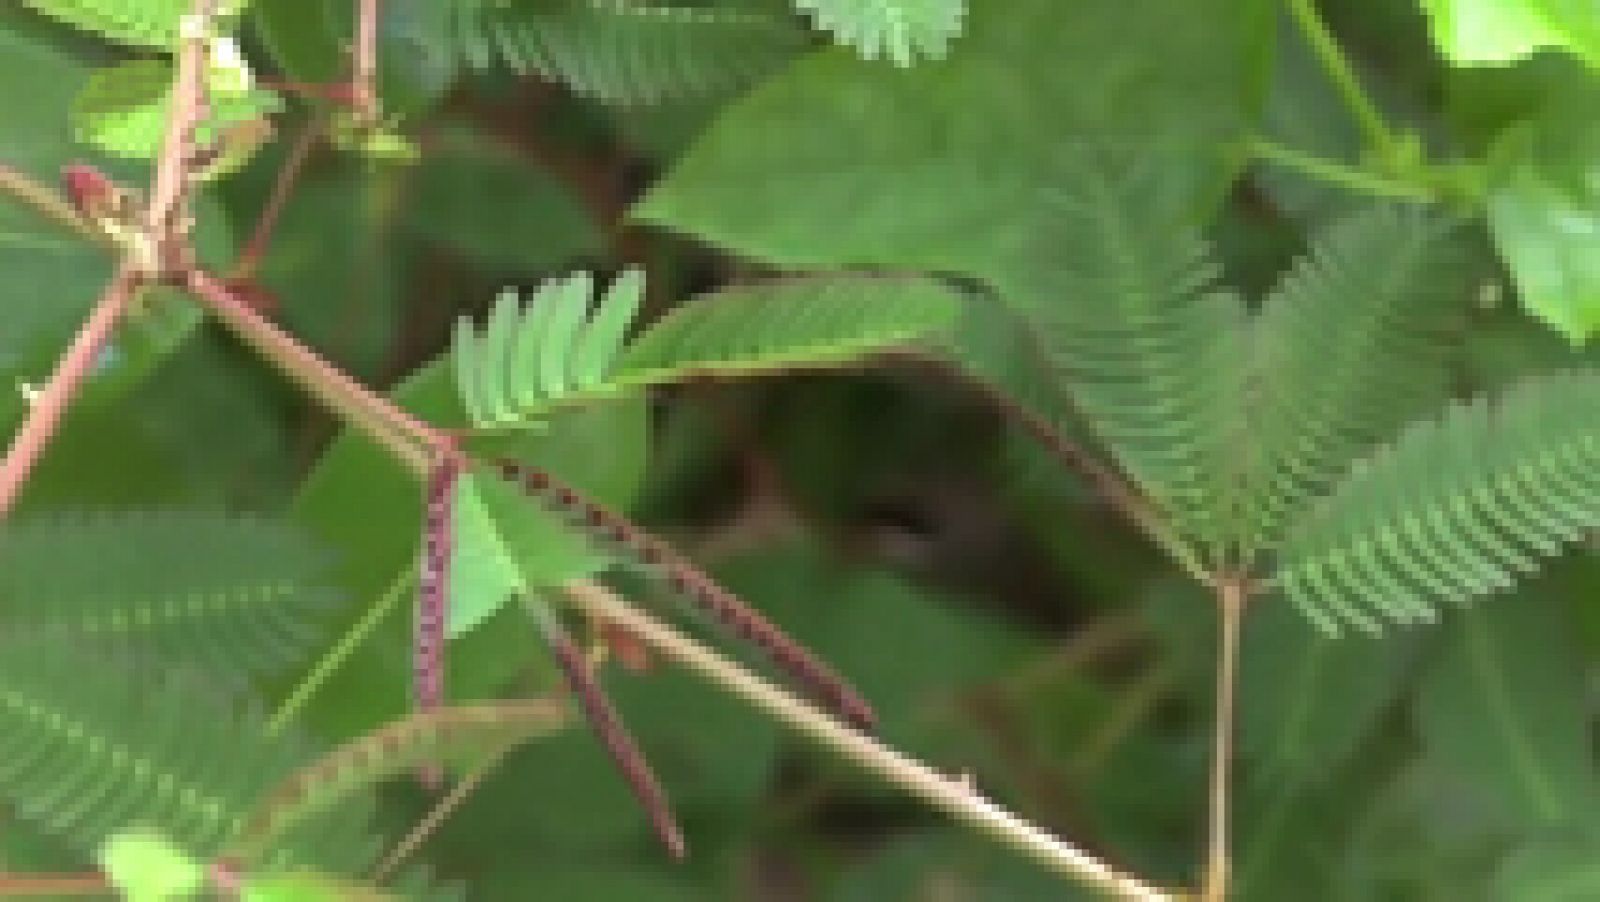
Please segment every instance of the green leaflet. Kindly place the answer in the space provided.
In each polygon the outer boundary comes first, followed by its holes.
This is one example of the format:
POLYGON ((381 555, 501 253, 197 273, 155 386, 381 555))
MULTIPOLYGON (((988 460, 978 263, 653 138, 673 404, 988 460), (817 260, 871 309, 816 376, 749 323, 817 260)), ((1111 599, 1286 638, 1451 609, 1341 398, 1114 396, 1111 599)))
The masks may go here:
POLYGON ((909 347, 952 329, 961 303, 958 294, 928 279, 851 276, 800 278, 732 288, 687 302, 650 326, 624 347, 623 337, 642 300, 642 276, 630 272, 617 279, 585 319, 593 284, 585 273, 545 284, 518 312, 515 293, 501 293, 481 331, 464 319, 458 322, 452 347, 457 388, 473 422, 486 429, 514 429, 540 425, 558 406, 637 395, 644 387, 706 376, 737 377, 775 373, 798 368, 848 365, 874 353, 909 347))
POLYGON ((919 57, 938 59, 945 56, 950 42, 959 32, 966 9, 965 0, 793 0, 795 7, 809 14, 820 27, 832 33, 838 42, 852 46, 867 60, 885 56, 900 66, 909 66, 919 57))
POLYGON ((841 276, 806 278, 731 288, 684 304, 655 323, 629 345, 618 360, 614 380, 619 385, 635 386, 671 382, 698 375, 741 376, 783 369, 848 364, 873 353, 910 346, 950 330, 958 315, 960 300, 955 292, 929 279, 841 276))
POLYGON ((220 672, 271 672, 297 661, 321 632, 318 622, 336 598, 324 582, 327 557, 305 535, 283 523, 204 511, 169 511, 68 514, 19 520, 0 530, 0 629, 19 639, 54 636, 128 644, 206 665, 220 672))
POLYGON ((1164 153, 1126 153, 1110 145, 1078 148, 1062 155, 1056 189, 1041 202, 1049 214, 1030 248, 999 287, 1025 323, 1059 386, 1133 479, 1152 498, 1184 536, 1218 562, 1234 531, 1243 433, 1245 310, 1239 297, 1218 288, 1219 268, 1188 222, 1185 185, 1170 178, 1164 153))
POLYGON ((1438 601, 1460 602, 1509 587, 1600 521, 1600 417, 1596 417, 1600 372, 1577 370, 1530 379, 1495 402, 1480 400, 1451 407, 1441 419, 1411 427, 1391 446, 1373 455, 1291 529, 1282 550, 1276 581, 1293 602, 1323 628, 1332 632, 1345 623, 1376 631, 1380 619, 1432 621, 1438 601))
MULTIPOLYGON (((193 854, 209 860, 232 839, 264 790, 292 770, 304 753, 298 741, 266 735, 258 714, 235 711, 189 677, 128 666, 130 662, 88 652, 55 636, 9 643, 0 657, 0 792, 21 816, 90 853, 113 835, 135 825, 154 828, 193 854)), ((312 820, 263 853, 262 862, 310 864, 350 873, 368 863, 367 827, 372 799, 356 799, 334 816, 312 820)))
POLYGON ((583 94, 616 103, 647 103, 724 91, 755 81, 805 48, 805 33, 781 17, 760 10, 646 3, 629 0, 556 0, 552 2, 507 4, 490 0, 449 0, 452 42, 459 57, 469 66, 483 69, 499 58, 517 72, 534 70, 583 94))
POLYGON ((568 396, 596 393, 622 345, 625 330, 641 304, 643 284, 637 273, 621 277, 597 304, 591 320, 586 319, 593 290, 592 276, 583 273, 543 284, 523 306, 514 290, 501 292, 483 329, 476 332, 465 317, 458 321, 451 349, 458 389, 469 418, 480 427, 490 428, 526 425, 568 396))
POLYGON ((545 512, 519 490, 491 472, 465 474, 458 480, 452 594, 448 630, 451 637, 463 635, 499 610, 511 597, 551 587, 604 566, 607 557, 594 551, 587 539, 545 512))
POLYGON ((1446 327, 1465 307, 1464 257, 1442 223, 1417 210, 1377 207, 1346 216, 1324 231, 1267 300, 1251 331, 1252 385, 1249 452, 1257 461, 1246 474, 1252 481, 1245 503, 1247 550, 1271 544, 1309 501, 1327 492, 1357 458, 1419 416, 1432 411, 1448 396, 1445 363, 1446 327))
MULTIPOLYGON (((190 0, 22 0, 37 10, 61 21, 117 42, 156 49, 172 49, 178 44, 178 20, 191 10, 190 0)), ((219 14, 225 16, 235 15, 245 7, 250 0, 222 0, 218 5, 219 14)))
POLYGON ((1544 593, 1526 592, 1480 607, 1452 612, 1441 637, 1443 646, 1423 677, 1416 710, 1418 728, 1428 760, 1449 771, 1473 795, 1489 802, 1499 823, 1518 831, 1546 830, 1559 826, 1583 826, 1600 807, 1600 778, 1593 754, 1589 711, 1584 703, 1585 665, 1581 649, 1574 643, 1568 609, 1544 593))

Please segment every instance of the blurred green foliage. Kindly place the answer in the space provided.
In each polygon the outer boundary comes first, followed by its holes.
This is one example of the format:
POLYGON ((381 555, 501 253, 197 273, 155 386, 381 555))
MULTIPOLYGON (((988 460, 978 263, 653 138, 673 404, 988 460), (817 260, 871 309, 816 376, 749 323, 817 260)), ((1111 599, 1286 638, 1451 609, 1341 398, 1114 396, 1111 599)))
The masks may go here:
MULTIPOLYGON (((1263 297, 1304 247, 1375 197, 1425 203, 1458 221, 1461 261, 1411 274, 1421 283, 1471 282, 1473 301, 1426 331, 1440 352, 1441 394, 1461 396, 1600 361, 1585 341, 1600 329, 1600 149, 1591 112, 1600 88, 1592 15, 1551 0, 1316 3, 1352 79, 1388 124, 1377 136, 1351 112, 1348 80, 1278 3, 1211 0, 897 0, 887 3, 686 0, 656 18, 641 4, 390 0, 380 51, 385 127, 419 148, 414 162, 319 143, 256 272, 284 329, 432 423, 467 426, 445 356, 457 317, 482 321, 495 295, 576 271, 650 271, 643 321, 677 323, 679 346, 762 359, 774 336, 709 332, 689 297, 757 292, 778 272, 846 269, 941 278, 938 305, 963 305, 948 338, 978 379, 1057 421, 1051 361, 1016 353, 1016 323, 1000 314, 1060 290, 1029 266, 1072 255, 1085 145, 1158 150, 1164 220, 1210 242, 1218 280, 1263 297)), ((471 439, 474 450, 527 458, 661 533, 856 683, 883 714, 882 737, 1112 861, 1166 886, 1192 883, 1202 842, 1217 630, 1209 599, 1099 498, 972 392, 900 357, 865 371, 797 373, 760 381, 690 380, 595 405, 542 411, 538 428, 471 439)), ((1325 636, 1280 597, 1263 595, 1246 619, 1240 676, 1235 899, 1578 900, 1600 898, 1596 677, 1600 670, 1600 566, 1591 535, 1533 581, 1379 636, 1325 636)), ((287 720, 299 748, 324 751, 405 714, 421 489, 376 446, 336 425, 175 294, 161 292, 122 329, 31 481, 0 559, 44 525, 86 509, 255 512, 277 541, 313 546, 325 565, 285 567, 279 590, 326 600, 297 621, 292 666, 263 670, 225 653, 250 623, 193 626, 209 653, 171 654, 172 634, 124 637, 160 671, 195 668, 252 731, 357 624, 354 650, 287 720)), ((601 677, 663 781, 689 836, 689 861, 670 864, 609 760, 581 727, 511 751, 416 854, 426 871, 471 900, 1036 900, 1087 897, 984 838, 969 834, 663 661, 617 649, 601 677)), ((0 162, 49 184, 62 164, 84 158, 137 185, 140 165, 103 156, 153 98, 107 96, 104 82, 172 42, 172 0, 33 0, 0 10, 0 162)), ((542 694, 558 681, 533 627, 503 602, 507 589, 600 572, 610 563, 547 516, 512 508, 509 488, 482 485, 475 545, 517 565, 466 588, 476 602, 451 644, 449 691, 454 701, 542 694)), ((14 425, 27 409, 16 387, 40 383, 112 268, 109 256, 9 199, 0 205, 0 413, 14 425)), ((344 72, 352 5, 344 0, 254 0, 235 32, 262 82, 328 83, 344 72)), ((342 114, 290 89, 275 120, 279 140, 209 187, 198 214, 202 251, 219 265, 247 240, 298 129, 342 114)), ((65 871, 93 867, 95 843, 55 836, 23 815, 91 796, 106 774, 55 774, 42 799, 0 780, 5 871, 65 871)), ((397 842, 437 799, 400 779, 360 797, 384 846, 397 842)), ((204 756, 167 740, 175 774, 209 779, 238 769, 254 747, 212 720, 204 756)), ((181 555, 162 548, 103 570, 122 587, 186 574, 181 555)), ((0 574, 0 623, 65 590, 0 574)), ((262 898, 342 897, 312 878, 280 873, 258 887, 262 898)), ((812 326, 836 347, 865 316, 841 307, 812 326)), ((645 581, 608 574, 633 597, 685 615, 645 581)), ((1565 410, 1581 426, 1600 419, 1600 398, 1574 396, 1565 410)), ((1308 392, 1325 384, 1315 358, 1294 377, 1308 392)), ((1398 250, 1399 238, 1357 254, 1356 268, 1398 250)), ((680 618, 711 643, 726 638, 691 614, 680 618)), ((148 684, 162 694, 195 681, 166 674, 148 684)), ((1393 396, 1419 388, 1396 363, 1393 396)), ((198 712, 173 696, 155 709, 198 712)))

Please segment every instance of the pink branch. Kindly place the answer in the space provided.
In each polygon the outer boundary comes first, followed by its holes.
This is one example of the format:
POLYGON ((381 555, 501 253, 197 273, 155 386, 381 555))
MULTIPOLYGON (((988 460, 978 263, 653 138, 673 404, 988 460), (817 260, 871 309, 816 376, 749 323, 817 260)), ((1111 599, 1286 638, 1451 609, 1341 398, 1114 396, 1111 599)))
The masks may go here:
POLYGON ((189 147, 194 128, 204 116, 204 92, 209 32, 217 0, 193 0, 190 14, 180 21, 181 43, 172 103, 163 144, 152 183, 146 223, 152 235, 165 240, 168 236, 188 188, 189 147))
POLYGON ((229 328, 327 406, 389 448, 401 461, 422 476, 430 472, 436 460, 455 456, 454 443, 446 434, 409 414, 327 362, 260 315, 233 287, 201 270, 192 269, 182 274, 182 285, 229 328))
POLYGON ((116 274, 68 349, 60 359, 47 385, 32 401, 29 411, 0 464, 0 520, 9 512, 33 467, 53 436, 65 411, 85 378, 92 371, 103 349, 138 288, 138 279, 128 267, 116 274))
POLYGON ((359 0, 357 31, 354 59, 354 77, 355 97, 359 115, 366 125, 376 124, 379 117, 376 81, 377 75, 379 0, 359 0))

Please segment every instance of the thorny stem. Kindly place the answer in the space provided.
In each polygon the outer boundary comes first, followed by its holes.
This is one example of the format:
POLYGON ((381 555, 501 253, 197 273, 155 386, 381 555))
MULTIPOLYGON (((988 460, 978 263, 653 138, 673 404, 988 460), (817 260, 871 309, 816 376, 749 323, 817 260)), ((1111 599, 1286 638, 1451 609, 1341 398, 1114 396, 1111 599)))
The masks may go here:
POLYGON ((0 521, 4 518, 14 504, 35 464, 53 436, 65 412, 84 380, 92 371, 122 316, 139 289, 139 278, 131 268, 124 267, 115 275, 59 362, 45 387, 30 401, 28 413, 12 440, 0 467, 0 521))
POLYGON ((252 278, 269 245, 279 219, 313 151, 324 135, 324 122, 315 119, 300 132, 286 160, 277 175, 270 195, 259 216, 251 237, 235 263, 231 274, 234 280, 252 278))
POLYGON ((589 581, 573 581, 564 587, 565 596, 591 616, 616 624, 679 663, 865 769, 1001 841, 1058 874, 1089 884, 1108 894, 1131 900, 1174 900, 1175 896, 1123 873, 987 800, 961 779, 951 778, 886 746, 866 734, 850 728, 815 707, 766 682, 662 622, 618 598, 604 587, 589 581))
POLYGON ((1315 0, 1286 0, 1289 13, 1341 97, 1374 148, 1386 155, 1391 154, 1399 143, 1376 105, 1363 89, 1353 67, 1316 9, 1315 0))
POLYGON ((1242 578, 1225 577, 1218 580, 1216 588, 1220 625, 1220 648, 1216 684, 1217 704, 1209 798, 1209 817, 1206 864, 1202 892, 1203 902, 1226 902, 1230 863, 1229 820, 1230 776, 1235 713, 1235 689, 1239 638, 1243 612, 1249 593, 1249 583, 1242 578))

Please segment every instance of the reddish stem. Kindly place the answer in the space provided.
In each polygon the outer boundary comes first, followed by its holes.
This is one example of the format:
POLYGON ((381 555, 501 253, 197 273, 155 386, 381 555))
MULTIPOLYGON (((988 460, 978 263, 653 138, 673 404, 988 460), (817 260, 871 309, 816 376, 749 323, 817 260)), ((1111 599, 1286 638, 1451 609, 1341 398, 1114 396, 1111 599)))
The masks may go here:
POLYGON ((266 251, 281 215, 313 151, 323 135, 323 124, 319 121, 314 121, 306 126, 300 133, 276 179, 271 193, 258 219, 252 235, 234 266, 232 276, 234 281, 252 278, 266 251))
POLYGON ((373 392, 298 342, 262 316, 234 288, 199 268, 180 273, 181 284, 240 338, 268 358, 315 397, 395 453, 401 461, 421 476, 430 472, 438 460, 457 455, 454 442, 447 434, 411 416, 377 393, 373 392))
POLYGON ((13 439, 4 459, 0 464, 0 519, 4 518, 18 497, 34 465, 51 440, 65 412, 84 380, 92 371, 119 321, 137 290, 138 280, 131 270, 124 268, 113 277, 95 307, 58 363, 48 383, 31 402, 29 411, 13 439))
POLYGON ((379 118, 376 82, 378 47, 379 0, 359 0, 357 30, 354 65, 354 85, 358 114, 367 125, 376 124, 379 118))
POLYGON ((103 875, 95 873, 81 874, 10 874, 0 875, 0 896, 37 896, 46 897, 107 894, 113 888, 103 875))

